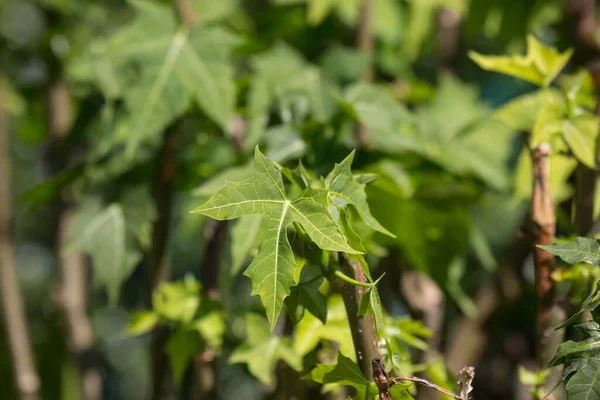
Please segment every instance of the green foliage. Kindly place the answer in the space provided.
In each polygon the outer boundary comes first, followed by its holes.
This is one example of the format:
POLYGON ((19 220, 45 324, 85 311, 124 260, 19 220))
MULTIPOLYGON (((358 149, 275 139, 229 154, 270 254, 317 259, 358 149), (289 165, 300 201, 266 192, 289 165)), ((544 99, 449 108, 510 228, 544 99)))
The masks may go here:
POLYGON ((142 0, 130 0, 137 14, 134 21, 102 43, 102 55, 114 68, 119 69, 134 65, 140 69, 123 93, 126 111, 114 132, 110 149, 123 144, 130 159, 140 146, 147 143, 156 144, 163 128, 185 113, 191 101, 199 105, 205 113, 226 131, 234 104, 235 88, 233 80, 233 70, 230 64, 230 52, 237 42, 235 35, 221 28, 200 26, 191 30, 179 26, 171 8, 142 0))
POLYGON ((290 338, 271 335, 263 317, 255 314, 247 314, 246 318, 247 340, 236 348, 229 358, 229 362, 234 363, 243 363, 247 364, 250 372, 262 382, 266 384, 271 383, 274 377, 275 369, 278 360, 284 360, 289 366, 298 371, 302 371, 302 358, 294 351, 290 338))
POLYGON ((542 388, 546 379, 551 372, 547 369, 533 372, 521 366, 519 368, 519 379, 521 383, 527 386, 533 386, 529 391, 533 398, 538 398, 543 395, 542 388))
POLYGON ((575 327, 588 338, 580 342, 568 341, 560 345, 555 356, 549 363, 548 368, 564 364, 564 370, 562 379, 568 379, 566 386, 568 397, 573 399, 584 398, 593 398, 600 389, 600 362, 598 362, 597 355, 600 348, 600 326, 595 322, 589 322, 575 327))
POLYGON ((118 299, 121 286, 130 275, 141 258, 140 247, 148 245, 148 239, 150 224, 156 214, 149 194, 144 187, 132 188, 122 196, 120 201, 105 205, 100 197, 92 196, 83 198, 74 219, 71 235, 67 245, 66 251, 73 251, 80 250, 90 254, 95 273, 94 277, 98 284, 106 288, 110 303, 115 305, 118 299))
POLYGON ((151 311, 141 311, 133 314, 127 331, 133 335, 139 335, 149 331, 159 324, 171 326, 173 329, 166 344, 165 351, 169 358, 174 370, 176 382, 181 383, 186 369, 193 356, 208 345, 216 352, 220 351, 225 330, 225 322, 223 318, 221 306, 217 303, 201 295, 201 286, 192 276, 186 276, 182 282, 161 284, 153 294, 151 311))
POLYGON ((538 246, 541 248, 551 253, 560 257, 565 261, 569 263, 585 262, 596 266, 600 266, 600 240, 580 237, 579 237, 573 240, 548 246, 538 246))
POLYGON ((291 288, 298 283, 296 273, 297 267, 286 232, 289 225, 295 221, 300 223, 312 241, 325 250, 359 253, 351 248, 329 214, 327 199, 328 192, 322 189, 308 188, 295 198, 287 198, 281 173, 274 164, 263 155, 257 148, 255 152, 254 171, 253 177, 245 181, 237 183, 230 182, 203 205, 191 212, 200 213, 219 220, 232 219, 248 214, 260 214, 267 220, 267 228, 259 251, 244 274, 253 281, 253 294, 259 294, 265 307, 272 331, 280 312, 284 299, 290 294, 291 288))
POLYGON ((528 47, 526 56, 514 55, 510 57, 496 56, 485 56, 472 51, 469 55, 471 59, 484 69, 498 72, 526 80, 542 87, 548 87, 568 62, 573 53, 572 48, 560 54, 556 49, 545 45, 538 41, 533 35, 528 35, 527 40, 528 47))

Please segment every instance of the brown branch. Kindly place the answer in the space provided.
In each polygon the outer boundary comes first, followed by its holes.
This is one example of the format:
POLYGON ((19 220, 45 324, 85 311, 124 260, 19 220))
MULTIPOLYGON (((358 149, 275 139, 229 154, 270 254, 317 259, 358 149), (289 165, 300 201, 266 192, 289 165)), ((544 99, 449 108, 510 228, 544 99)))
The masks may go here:
MULTIPOLYGON (((69 238, 74 211, 71 188, 67 187, 63 190, 62 200, 57 203, 58 221, 58 228, 56 234, 56 251, 57 261, 61 274, 61 285, 58 292, 57 301, 62 310, 67 336, 67 345, 79 369, 82 392, 81 397, 86 400, 98 400, 102 398, 102 378, 97 355, 94 348, 95 340, 93 328, 87 313, 87 294, 89 289, 85 258, 82 252, 65 252, 64 249, 69 238)), ((48 103, 48 126, 51 139, 48 152, 50 168, 54 173, 58 173, 67 165, 69 157, 68 152, 63 146, 64 139, 71 128, 74 119, 69 89, 65 81, 60 79, 50 88, 48 103)))
MULTIPOLYGON (((533 172, 532 221, 532 242, 534 255, 536 295, 537 300, 536 329, 536 359, 539 368, 545 368, 554 355, 559 345, 564 339, 564 330, 555 331, 551 330, 563 322, 566 314, 558 302, 557 287, 551 275, 555 268, 555 259, 553 255, 536 245, 551 245, 554 240, 556 222, 553 203, 550 191, 550 158, 551 146, 547 143, 543 143, 531 152, 533 172)), ((555 368, 547 380, 548 384, 556 382, 560 376, 561 372, 560 368, 555 368)))
POLYGON ((23 301, 15 268, 10 226, 12 209, 11 200, 11 173, 8 123, 5 109, 4 78, 0 75, 0 288, 3 310, 12 359, 12 367, 15 384, 20 400, 37 400, 40 386, 40 380, 36 371, 23 301))
MULTIPOLYGON (((359 306, 361 298, 367 288, 360 286, 356 286, 345 282, 340 279, 336 279, 335 283, 342 296, 348 319, 355 350, 357 362, 365 376, 372 376, 372 359, 380 357, 379 352, 377 335, 373 316, 367 315, 359 315, 359 306)), ((340 267, 345 274, 355 280, 362 282, 367 282, 365 274, 360 265, 357 261, 346 257, 340 253, 340 267)))
POLYGON ((391 395, 390 388, 395 384, 404 381, 410 381, 435 390, 451 398, 458 400, 465 400, 464 398, 449 391, 425 379, 414 377, 398 377, 389 379, 388 375, 381 360, 375 357, 372 361, 373 377, 379 392, 379 396, 380 400, 393 400, 391 395))
POLYGON ((461 15, 456 11, 446 7, 442 7, 438 13, 437 48, 439 63, 439 69, 448 72, 455 74, 457 54, 459 45, 460 31, 461 15))

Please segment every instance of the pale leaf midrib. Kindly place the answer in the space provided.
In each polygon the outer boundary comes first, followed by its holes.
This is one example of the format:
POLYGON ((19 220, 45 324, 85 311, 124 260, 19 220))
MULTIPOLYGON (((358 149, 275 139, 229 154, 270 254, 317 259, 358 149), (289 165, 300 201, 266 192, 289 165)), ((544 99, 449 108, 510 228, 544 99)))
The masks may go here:
POLYGON ((144 128, 162 92, 163 92, 169 77, 175 66, 181 50, 185 45, 187 41, 189 30, 182 28, 175 34, 167 52, 165 58, 158 75, 147 98, 142 108, 142 113, 137 119, 130 132, 132 138, 127 147, 127 156, 131 157, 140 139, 141 133, 139 132, 140 128, 144 128))

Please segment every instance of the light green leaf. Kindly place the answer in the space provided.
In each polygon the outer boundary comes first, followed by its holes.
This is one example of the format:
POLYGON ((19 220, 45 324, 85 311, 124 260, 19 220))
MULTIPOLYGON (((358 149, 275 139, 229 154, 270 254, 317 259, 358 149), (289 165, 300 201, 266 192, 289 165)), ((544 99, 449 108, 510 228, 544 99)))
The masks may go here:
POLYGON ((364 190, 365 185, 357 182, 354 178, 351 171, 351 165, 354 158, 354 151, 340 163, 335 165, 333 169, 328 175, 325 180, 326 188, 330 190, 329 197, 334 204, 339 207, 344 208, 350 205, 354 206, 360 216, 367 225, 373 229, 392 237, 396 237, 381 225, 371 214, 367 201, 367 197, 364 190))
POLYGON ((595 266, 600 266, 600 241, 597 239, 579 237, 572 241, 545 246, 539 245, 539 247, 561 258, 566 262, 572 264, 580 262, 583 262, 591 264, 595 266))
POLYGON ((171 334, 165 347, 165 351, 168 356, 174 372, 175 382, 179 385, 181 384, 186 370, 189 363, 200 348, 200 339, 198 333, 194 331, 190 331, 182 329, 179 329, 171 334))
POLYGON ((323 250, 340 251, 351 253, 361 253, 350 247, 329 214, 326 204, 328 192, 322 189, 307 189, 294 199, 288 198, 285 192, 281 171, 256 148, 253 177, 238 183, 229 182, 210 199, 200 207, 192 211, 220 220, 227 220, 250 214, 259 214, 265 218, 267 227, 262 246, 244 274, 252 280, 253 286, 252 294, 259 294, 267 313, 272 330, 280 313, 284 299, 289 295, 292 287, 296 285, 296 265, 291 247, 286 234, 287 228, 294 221, 300 223, 312 240, 323 250))
POLYGON ((327 303, 327 321, 325 324, 309 312, 305 312, 302 320, 298 323, 293 345, 295 350, 299 355, 304 356, 314 349, 322 340, 329 340, 337 342, 342 353, 354 356, 354 347, 344 305, 340 295, 329 296, 327 303))
POLYGON ((127 153, 130 157, 143 142, 155 140, 165 126, 184 113, 192 99, 210 117, 226 131, 234 104, 235 89, 233 81, 233 70, 230 64, 230 53, 237 40, 233 35, 219 28, 197 27, 191 30, 178 27, 171 7, 140 0, 129 0, 136 11, 136 19, 112 37, 106 44, 106 55, 111 62, 120 65, 138 64, 141 68, 140 76, 125 94, 125 102, 128 113, 117 134, 118 141, 126 144, 127 153))
POLYGON ((362 373, 358 365, 349 358, 344 356, 340 351, 336 364, 317 364, 317 367, 313 369, 309 375, 302 378, 309 379, 318 383, 325 384, 334 383, 354 387, 356 390, 357 399, 361 399, 370 398, 378 393, 376 386, 371 384, 367 378, 362 373), (365 393, 369 393, 369 397, 365 397, 365 393))
MULTIPOLYGON (((547 89, 522 95, 504 104, 494 112, 494 118, 500 121, 513 130, 518 131, 529 131, 534 125, 539 112, 543 105, 549 103, 553 104, 560 103, 564 107, 564 100, 561 93, 553 87, 547 89)), ((564 112, 561 109, 561 114, 564 112)))
POLYGON ((342 100, 340 100, 342 107, 353 117, 374 131, 393 132, 397 132, 403 124, 407 123, 410 119, 410 115, 407 109, 402 104, 395 100, 389 92, 384 87, 362 83, 358 83, 351 86, 346 90, 342 100))
POLYGON ((231 244, 230 248, 231 254, 231 274, 236 275, 245 262, 249 259, 251 254, 259 247, 266 228, 265 220, 259 215, 246 215, 239 218, 231 230, 231 244))
POLYGON ((595 117, 585 117, 584 116, 564 121, 562 128, 562 134, 570 149, 578 160, 590 168, 595 168, 596 162, 596 144, 598 133, 598 119, 595 117))
POLYGON ((136 335, 140 335, 152 330, 159 320, 159 316, 155 313, 151 311, 141 311, 133 314, 132 318, 128 326, 127 330, 129 334, 136 335))
POLYGON ((189 274, 183 281, 173 282, 166 282, 160 285, 157 290, 153 293, 152 298, 153 310, 162 318, 172 322, 188 323, 192 321, 201 303, 200 292, 201 288, 199 283, 189 274))
POLYGON ((294 351, 289 338, 271 335, 263 317, 255 314, 247 314, 246 319, 248 340, 236 348, 231 355, 229 359, 229 363, 243 363, 247 364, 250 372, 262 382, 269 385, 273 379, 276 365, 279 360, 285 361, 289 366, 298 371, 302 371, 302 358, 294 351))
POLYGON ((545 142, 550 142, 553 136, 560 134, 562 130, 560 121, 564 115, 563 110, 563 106, 558 102, 548 101, 543 103, 538 111, 536 120, 533 126, 529 143, 530 148, 534 148, 545 142))
POLYGON ((573 53, 573 49, 569 49, 562 53, 560 53, 554 48, 545 45, 540 42, 531 34, 527 38, 528 48, 526 56, 519 55, 507 56, 485 56, 471 51, 468 56, 482 68, 488 70, 502 73, 526 80, 542 87, 548 87, 567 63, 573 53))
POLYGON ((131 239, 126 236, 125 220, 121 205, 114 203, 105 208, 98 199, 93 198, 82 201, 75 217, 72 233, 67 245, 67 251, 82 250, 90 255, 94 269, 94 279, 107 289, 110 304, 116 304, 121 286, 131 273, 141 257, 131 239))
POLYGON ((221 305, 218 303, 204 298, 199 312, 200 316, 193 320, 191 324, 192 329, 197 331, 207 343, 211 346, 213 350, 219 351, 221 348, 226 327, 221 305))

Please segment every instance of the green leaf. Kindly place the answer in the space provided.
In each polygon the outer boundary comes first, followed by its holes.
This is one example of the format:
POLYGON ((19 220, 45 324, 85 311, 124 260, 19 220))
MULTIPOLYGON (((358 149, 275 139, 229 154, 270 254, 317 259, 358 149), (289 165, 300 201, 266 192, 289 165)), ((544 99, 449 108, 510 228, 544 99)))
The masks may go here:
POLYGON ((202 302, 199 313, 200 314, 191 324, 191 329, 199 332, 203 339, 211 346, 213 350, 219 351, 221 348, 226 327, 221 304, 206 298, 205 298, 202 302))
POLYGON ((375 385, 371 385, 370 381, 363 375, 358 365, 348 357, 339 352, 336 364, 317 364, 317 367, 312 370, 309 374, 302 379, 309 379, 318 383, 325 384, 329 384, 334 383, 353 387, 356 391, 357 399, 371 398, 378 393, 375 385), (366 392, 369 396, 365 397, 366 392))
POLYGON ((539 245, 539 247, 561 258, 566 262, 572 264, 580 262, 584 262, 596 266, 600 266, 600 240, 581 237, 579 237, 574 240, 568 242, 545 246, 539 245))
POLYGON ((563 136, 569 147, 578 160, 590 168, 595 168, 596 162, 596 144, 598 133, 598 119, 595 117, 587 117, 584 116, 564 121, 562 128, 563 136))
MULTIPOLYGON (((500 121, 513 130, 518 131, 529 131, 534 125, 540 110, 543 105, 549 103, 564 103, 562 94, 554 88, 547 89, 522 95, 504 104, 494 112, 494 118, 500 121)), ((561 114, 564 112, 561 109, 561 114)))
POLYGON ((467 295, 464 291, 460 281, 464 277, 466 270, 466 263, 464 258, 460 256, 456 256, 452 261, 448 267, 448 279, 447 288, 452 298, 457 304, 463 313, 468 316, 474 316, 477 310, 475 305, 471 299, 467 295))
POLYGON ((323 284, 324 278, 319 268, 311 263, 306 263, 302 269, 299 285, 293 288, 291 293, 285 302, 289 313, 294 323, 298 323, 303 318, 305 309, 325 324, 327 320, 327 298, 320 292, 319 287, 323 284))
POLYGON ((526 80, 542 87, 548 87, 567 63, 573 53, 573 49, 569 49, 562 53, 551 47, 545 45, 540 42, 530 34, 527 38, 528 50, 525 56, 516 55, 510 56, 485 56, 471 51, 468 56, 482 68, 488 70, 502 73, 522 79, 526 80))
POLYGON ((279 360, 285 361, 289 366, 298 371, 302 371, 302 358, 294 351, 289 338, 271 335, 263 317, 255 314, 248 314, 246 317, 247 331, 248 336, 246 341, 234 350, 229 359, 229 363, 243 363, 247 364, 250 372, 264 384, 270 384, 273 380, 276 365, 279 360))
POLYGON ((569 399, 591 399, 598 398, 598 393, 600 393, 600 362, 597 357, 600 351, 600 326, 595 322, 589 322, 575 327, 584 334, 588 338, 578 342, 568 341, 560 345, 554 357, 550 362, 547 367, 548 368, 563 364, 565 367, 562 380, 567 380, 566 388, 569 399))
POLYGON ((127 330, 129 334, 136 335, 140 335, 152 330, 159 320, 159 316, 155 313, 151 311, 141 311, 133 314, 132 318, 128 326, 127 330))
POLYGON ((162 318, 172 322, 188 323, 192 321, 201 303, 200 292, 201 288, 199 283, 189 274, 183 281, 175 282, 166 282, 161 284, 152 296, 153 310, 162 318))
POLYGON ((574 314, 562 324, 553 330, 557 330, 571 325, 576 322, 580 322, 581 318, 585 311, 592 311, 596 309, 600 303, 600 280, 594 285, 594 289, 590 295, 586 298, 582 304, 581 310, 574 314))
POLYGON ((114 203, 105 208, 97 198, 84 199, 79 207, 74 220, 71 236, 67 244, 67 251, 82 250, 90 255, 94 269, 94 279, 107 289, 110 304, 116 304, 121 286, 131 273, 141 257, 130 240, 126 237, 125 220, 121 205, 114 203))
POLYGON ((251 254, 259 247, 266 228, 265 219, 259 215, 246 215, 239 218, 231 230, 231 244, 230 248, 231 254, 231 275, 237 274, 245 262, 249 259, 251 254))
POLYGON ((295 221, 301 224, 314 243, 324 250, 360 253, 350 247, 329 214, 327 207, 327 190, 307 188, 295 200, 287 197, 283 183, 281 171, 259 151, 258 146, 255 151, 254 174, 252 178, 237 183, 229 182, 210 199, 192 212, 203 214, 218 220, 227 220, 250 214, 260 214, 266 219, 267 229, 258 253, 244 274, 250 278, 253 284, 252 295, 259 294, 264 305, 272 330, 280 313, 284 299, 289 295, 292 287, 296 285, 296 265, 286 232, 289 225, 295 221))
POLYGON ((200 348, 200 340, 197 332, 179 329, 170 335, 169 339, 165 347, 165 351, 168 356, 174 372, 175 382, 179 385, 181 384, 186 370, 189 363, 200 348))
POLYGON ((407 109, 400 103, 395 100, 392 96, 384 87, 362 83, 358 83, 349 87, 345 92, 343 98, 340 102, 344 110, 357 120, 364 124, 370 129, 374 131, 393 132, 398 131, 403 124, 410 120, 410 115, 407 109))
POLYGON ((341 296, 337 295, 329 296, 327 303, 327 321, 325 324, 309 312, 305 312, 302 320, 298 323, 293 344, 295 350, 299 355, 304 356, 314 349, 323 340, 329 340, 337 342, 341 351, 345 354, 354 355, 354 347, 345 309, 341 296))
POLYGON ((358 183, 352 174, 351 167, 355 152, 354 151, 340 163, 335 165, 333 169, 328 175, 325 180, 325 185, 330 191, 329 196, 332 202, 340 208, 344 208, 350 205, 354 206, 360 216, 367 225, 375 230, 393 237, 396 237, 381 225, 371 214, 364 189, 366 185, 358 183))
POLYGON ((120 142, 125 142, 129 158, 143 142, 155 140, 162 133, 162 129, 177 117, 183 114, 192 100, 214 121, 226 131, 234 104, 235 90, 233 79, 233 69, 230 63, 230 53, 237 40, 233 35, 221 29, 199 26, 191 30, 184 27, 178 28, 171 7, 140 0, 129 0, 136 12, 136 19, 112 37, 106 44, 106 55, 113 63, 121 65, 138 64, 141 68, 140 76, 125 94, 125 102, 128 113, 117 134, 120 142))

